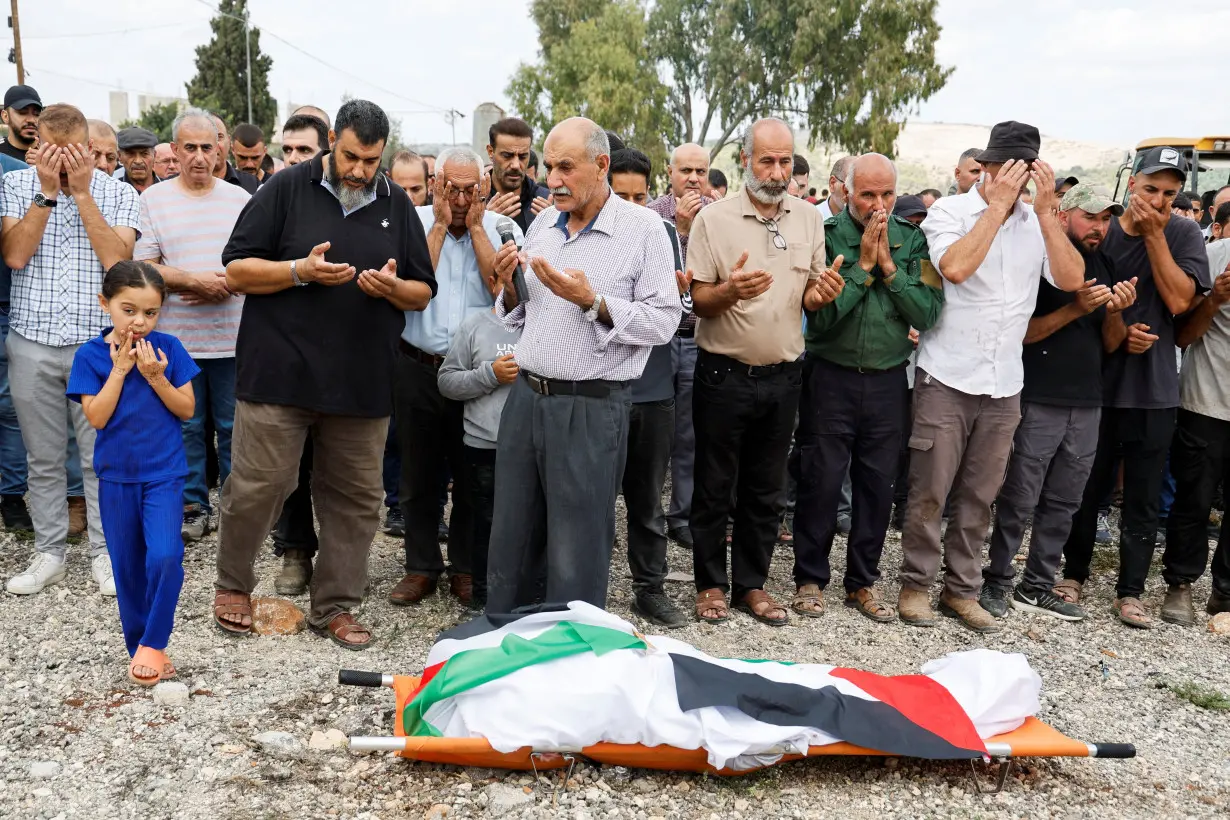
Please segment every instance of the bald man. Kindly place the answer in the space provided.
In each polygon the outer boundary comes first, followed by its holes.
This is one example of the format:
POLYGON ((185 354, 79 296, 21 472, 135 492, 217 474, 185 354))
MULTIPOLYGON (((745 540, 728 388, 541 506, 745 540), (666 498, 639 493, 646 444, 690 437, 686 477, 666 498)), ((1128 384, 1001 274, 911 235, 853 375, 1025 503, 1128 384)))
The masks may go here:
MULTIPOLYGON (((672 494, 667 513, 668 535, 684 547, 692 549, 693 541, 689 525, 693 480, 695 437, 692 420, 692 392, 697 353, 694 337, 696 316, 689 311, 683 317, 671 345, 676 376, 675 405, 675 433, 671 457, 672 494)), ((650 203, 649 207, 665 220, 675 225, 686 272, 688 240, 694 218, 702 208, 714 200, 702 194, 709 176, 709 152, 697 143, 684 143, 673 150, 668 168, 671 189, 669 193, 650 203)))

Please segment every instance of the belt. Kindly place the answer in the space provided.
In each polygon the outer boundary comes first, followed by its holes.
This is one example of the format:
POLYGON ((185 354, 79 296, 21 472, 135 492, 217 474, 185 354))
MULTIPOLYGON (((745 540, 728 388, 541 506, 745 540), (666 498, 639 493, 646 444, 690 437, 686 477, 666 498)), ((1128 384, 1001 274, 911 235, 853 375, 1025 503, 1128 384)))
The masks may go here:
POLYGON ((702 349, 698 352, 705 357, 707 364, 714 365, 729 372, 736 372, 744 374, 750 377, 762 377, 801 370, 803 364, 802 360, 798 360, 769 365, 748 365, 734 358, 720 354, 708 352, 702 349))
POLYGON ((836 363, 826 359, 817 358, 817 361, 821 361, 826 365, 845 371, 855 373, 869 375, 874 375, 900 371, 906 369, 908 365, 908 359, 894 366, 881 369, 877 369, 849 366, 836 363))
POLYGON ((403 340, 399 340, 399 346, 402 353, 407 356, 433 368, 438 369, 446 357, 427 353, 403 340))
POLYGON ((585 397, 602 398, 609 397, 612 392, 625 386, 624 382, 614 382, 598 380, 570 381, 544 378, 525 370, 520 370, 521 374, 525 379, 531 390, 543 396, 566 395, 573 395, 585 397))
POLYGON ((695 332, 695 326, 690 327, 682 327, 678 329, 675 335, 680 338, 694 338, 695 332))

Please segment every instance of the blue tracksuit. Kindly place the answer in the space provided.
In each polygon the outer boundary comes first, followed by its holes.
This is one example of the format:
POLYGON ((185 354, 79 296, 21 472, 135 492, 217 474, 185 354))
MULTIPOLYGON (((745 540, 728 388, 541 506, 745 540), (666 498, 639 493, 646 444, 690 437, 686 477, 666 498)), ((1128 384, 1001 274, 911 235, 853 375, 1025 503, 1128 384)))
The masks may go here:
MULTIPOLYGON (((183 580, 182 503, 187 466, 180 421, 166 406, 134 365, 126 377, 113 416, 97 434, 93 462, 99 482, 99 507, 115 579, 120 618, 128 651, 132 656, 139 645, 163 651, 167 645, 183 580)), ((70 400, 99 394, 112 369, 107 329, 77 350, 66 391, 70 400)), ((164 376, 176 389, 191 381, 199 369, 177 338, 154 331, 146 339, 169 360, 164 376)))

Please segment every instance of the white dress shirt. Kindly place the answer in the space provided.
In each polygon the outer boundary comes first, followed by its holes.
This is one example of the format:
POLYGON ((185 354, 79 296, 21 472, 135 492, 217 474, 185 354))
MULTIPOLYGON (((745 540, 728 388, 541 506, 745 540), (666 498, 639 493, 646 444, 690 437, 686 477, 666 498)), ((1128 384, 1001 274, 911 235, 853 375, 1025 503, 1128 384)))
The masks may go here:
POLYGON ((824 221, 830 218, 834 215, 830 205, 831 200, 831 196, 816 206, 820 212, 822 221, 824 221))
MULTIPOLYGON (((1032 207, 1017 200, 1009 219, 1001 226, 982 264, 973 275, 958 285, 943 278, 944 306, 936 326, 921 334, 918 367, 943 384, 967 394, 1002 398, 1018 394, 1023 386, 1022 346, 1043 276, 1054 285, 1039 221, 1032 207)), ((953 244, 969 233, 988 206, 976 187, 966 194, 942 198, 933 204, 921 226, 929 245, 932 264, 939 270, 943 256, 953 244)))

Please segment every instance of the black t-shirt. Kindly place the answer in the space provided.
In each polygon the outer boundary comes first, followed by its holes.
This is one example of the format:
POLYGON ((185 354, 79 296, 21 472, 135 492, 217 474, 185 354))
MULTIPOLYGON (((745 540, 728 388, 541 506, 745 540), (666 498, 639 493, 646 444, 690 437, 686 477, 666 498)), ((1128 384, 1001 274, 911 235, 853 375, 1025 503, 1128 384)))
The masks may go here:
MULTIPOLYGON (((1103 403, 1102 375, 1103 351, 1101 332, 1106 313, 1102 307, 1071 322, 1039 342, 1023 345, 1024 385, 1021 399, 1034 403, 1072 407, 1101 407, 1103 403)), ((1043 278, 1041 282, 1033 317, 1041 317, 1059 310, 1074 302, 1077 295, 1056 288, 1043 278)), ((1113 263, 1101 250, 1087 254, 1079 246, 1085 262, 1085 280, 1096 279, 1099 285, 1110 285, 1115 281, 1113 263)))
MULTIPOLYGON (((1155 409, 1173 408, 1179 406, 1179 382, 1174 319, 1157 288, 1143 238, 1125 234, 1118 219, 1113 219, 1102 249, 1113 261, 1116 282, 1137 277, 1137 301, 1123 313, 1126 325, 1142 323, 1151 327, 1149 332, 1159 337, 1145 354, 1129 355, 1121 348, 1106 357, 1103 372, 1105 407, 1155 409)), ((1164 229, 1164 236, 1175 263, 1196 282, 1196 293, 1202 294, 1210 291, 1211 281, 1203 235, 1195 222, 1189 219, 1171 216, 1164 229)))
POLYGON ((242 188, 250 194, 254 194, 261 185, 261 181, 251 174, 243 173, 238 172, 228 161, 226 167, 226 171, 223 179, 224 181, 242 188))
POLYGON ((0 139, 0 152, 25 163, 26 159, 27 151, 11 143, 6 139, 0 139))
MULTIPOLYGON (((236 348, 236 397, 246 401, 294 406, 328 414, 375 418, 392 414, 391 380, 397 343, 405 322, 404 313, 385 300, 366 295, 354 280, 339 286, 310 284, 269 294, 246 296, 236 348)), ((396 260, 398 278, 427 282, 434 296, 436 285, 422 225, 404 191, 380 174, 374 201, 345 217, 336 196, 322 185, 323 160, 319 157, 275 174, 245 205, 222 256, 223 264, 246 258, 285 261, 305 258, 316 244, 331 242, 326 261, 348 263, 358 271, 382 268, 390 258, 396 260)))

